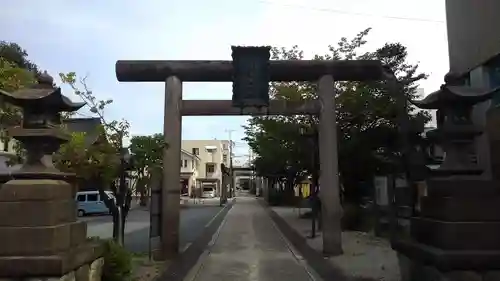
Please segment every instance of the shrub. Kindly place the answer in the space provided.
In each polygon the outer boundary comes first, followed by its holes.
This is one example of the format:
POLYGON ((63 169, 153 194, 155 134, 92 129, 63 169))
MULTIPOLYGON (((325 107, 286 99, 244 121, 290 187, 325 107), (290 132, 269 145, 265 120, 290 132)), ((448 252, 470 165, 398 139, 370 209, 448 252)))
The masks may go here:
POLYGON ((104 262, 102 280, 105 281, 126 281, 130 280, 132 272, 132 255, 125 249, 114 241, 110 239, 104 241, 104 262))

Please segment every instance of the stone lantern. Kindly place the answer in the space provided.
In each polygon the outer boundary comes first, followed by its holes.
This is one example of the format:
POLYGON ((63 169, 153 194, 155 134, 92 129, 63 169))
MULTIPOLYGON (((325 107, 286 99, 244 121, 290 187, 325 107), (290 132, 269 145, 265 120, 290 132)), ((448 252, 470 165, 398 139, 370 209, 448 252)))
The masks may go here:
MULTIPOLYGON (((65 111, 70 112, 80 109, 85 103, 74 103, 61 94, 61 88, 53 88, 53 79, 45 73, 38 78, 38 84, 12 93, 1 91, 0 93, 6 101, 21 108, 23 112, 22 125, 10 129, 8 133, 21 143, 26 150, 26 158, 20 169, 13 171, 9 175, 11 179, 0 187, 0 280, 24 280, 28 278, 57 278, 77 274, 80 280, 86 280, 90 272, 91 264, 100 257, 100 246, 94 242, 88 242, 86 238, 86 222, 77 222, 74 189, 67 181, 73 178, 73 174, 64 173, 56 169, 52 161, 52 154, 58 150, 61 144, 67 141, 69 137, 62 130, 60 113, 65 111)), ((102 258, 98 263, 94 263, 94 267, 102 263, 102 258)))
POLYGON ((477 176, 482 173, 482 169, 473 160, 474 153, 473 144, 475 138, 482 133, 482 129, 474 125, 471 120, 471 113, 474 105, 489 99, 500 90, 477 89, 466 86, 454 85, 455 80, 451 74, 445 78, 446 84, 422 100, 412 102, 418 107, 424 109, 437 109, 437 118, 438 128, 428 135, 442 146, 445 152, 445 159, 438 169, 432 170, 426 181, 427 195, 421 199, 421 209, 419 215, 411 219, 411 239, 400 238, 392 242, 394 247, 399 253, 402 281, 451 280, 479 280, 483 281, 500 280, 500 186, 497 182, 477 176))

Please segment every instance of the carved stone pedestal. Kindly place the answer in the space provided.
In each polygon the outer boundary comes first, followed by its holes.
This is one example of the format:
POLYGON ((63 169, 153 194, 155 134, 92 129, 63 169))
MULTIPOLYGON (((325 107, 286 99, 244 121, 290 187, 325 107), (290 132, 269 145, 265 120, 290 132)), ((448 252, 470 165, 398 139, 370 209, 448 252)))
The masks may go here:
POLYGON ((3 185, 0 189, 0 239, 1 243, 0 250, 0 277, 9 277, 12 281, 16 277, 60 277, 84 264, 92 262, 102 255, 100 245, 86 241, 86 223, 76 221, 76 210, 73 192, 71 185, 63 181, 55 180, 11 180, 3 185))
POLYGON ((420 216, 412 219, 411 230, 413 240, 402 240, 393 242, 393 247, 398 250, 402 275, 402 281, 453 280, 500 280, 500 188, 500 183, 486 180, 446 179, 433 179, 428 181, 428 195, 422 199, 420 216))

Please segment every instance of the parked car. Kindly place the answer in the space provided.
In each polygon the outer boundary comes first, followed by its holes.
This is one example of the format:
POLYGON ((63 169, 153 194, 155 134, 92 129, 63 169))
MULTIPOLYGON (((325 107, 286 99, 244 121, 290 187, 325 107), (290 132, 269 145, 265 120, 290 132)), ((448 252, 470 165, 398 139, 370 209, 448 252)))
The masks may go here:
POLYGON ((211 187, 205 187, 204 186, 203 191, 202 197, 207 198, 214 198, 215 196, 215 189, 211 187))
MULTIPOLYGON (((81 192, 77 192, 75 198, 76 203, 77 201, 77 214, 79 217, 91 214, 109 214, 110 212, 109 208, 106 205, 104 201, 101 197, 98 191, 83 191, 81 192)), ((110 198, 114 200, 113 194, 109 191, 104 191, 110 198)))

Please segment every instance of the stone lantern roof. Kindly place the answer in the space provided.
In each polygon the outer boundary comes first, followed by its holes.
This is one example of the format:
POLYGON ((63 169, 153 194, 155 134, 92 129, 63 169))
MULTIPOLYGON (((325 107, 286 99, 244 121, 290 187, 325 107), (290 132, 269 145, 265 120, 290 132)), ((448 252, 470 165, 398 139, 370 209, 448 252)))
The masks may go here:
POLYGON ((23 88, 12 93, 7 92, 0 89, 0 94, 7 102, 24 109, 28 108, 29 109, 36 112, 48 110, 50 108, 51 111, 60 112, 72 112, 79 109, 86 104, 82 102, 73 102, 68 98, 62 94, 60 87, 53 87, 53 78, 45 72, 38 77, 37 78, 38 84, 36 84, 31 87, 23 88))
POLYGON ((421 100, 413 100, 410 102, 419 108, 424 109, 437 109, 451 105, 456 105, 456 103, 466 103, 467 105, 471 105, 488 100, 497 92, 500 91, 500 87, 493 89, 487 89, 467 87, 446 85, 442 85, 440 89, 430 94, 421 100))

